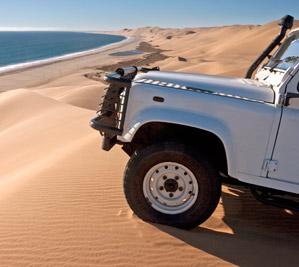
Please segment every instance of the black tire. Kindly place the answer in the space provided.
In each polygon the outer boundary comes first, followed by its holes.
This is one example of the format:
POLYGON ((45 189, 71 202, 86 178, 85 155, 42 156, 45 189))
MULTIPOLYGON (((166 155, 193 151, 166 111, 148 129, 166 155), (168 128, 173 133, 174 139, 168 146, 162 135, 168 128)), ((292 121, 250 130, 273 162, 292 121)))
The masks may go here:
POLYGON ((195 227, 207 220, 214 211, 218 204, 221 193, 221 183, 215 170, 210 163, 184 145, 172 143, 163 143, 154 145, 135 151, 129 161, 126 168, 124 178, 124 190, 127 201, 129 205, 136 215, 145 221, 162 224, 185 229, 190 229, 195 227), (143 193, 143 181, 146 174, 151 168, 157 164, 168 161, 175 162, 185 166, 193 173, 198 183, 199 191, 196 201, 190 208, 182 213, 173 215, 163 213, 158 211, 151 206, 146 199, 143 193))

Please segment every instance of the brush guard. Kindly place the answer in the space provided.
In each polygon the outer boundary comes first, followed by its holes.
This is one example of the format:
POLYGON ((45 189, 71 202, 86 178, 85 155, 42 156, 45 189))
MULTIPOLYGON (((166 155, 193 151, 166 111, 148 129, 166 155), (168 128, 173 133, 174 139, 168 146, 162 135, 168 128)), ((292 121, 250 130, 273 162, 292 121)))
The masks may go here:
POLYGON ((133 80, 139 71, 144 72, 153 71, 157 71, 160 69, 157 67, 151 69, 140 67, 136 67, 132 66, 134 67, 120 68, 113 72, 106 75, 105 79, 109 86, 105 89, 105 93, 99 106, 100 107, 97 113, 97 116, 90 121, 90 126, 96 130, 98 130, 104 138, 102 146, 103 150, 108 151, 117 143, 117 136, 122 135, 125 118, 131 85, 133 80))

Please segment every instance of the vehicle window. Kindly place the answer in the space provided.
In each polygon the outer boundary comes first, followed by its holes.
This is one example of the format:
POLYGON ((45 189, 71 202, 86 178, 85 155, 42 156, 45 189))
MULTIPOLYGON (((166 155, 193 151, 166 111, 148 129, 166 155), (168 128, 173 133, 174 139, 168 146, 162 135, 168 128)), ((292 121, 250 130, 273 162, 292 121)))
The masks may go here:
POLYGON ((291 41, 287 47, 281 54, 278 51, 279 56, 275 58, 273 63, 274 63, 275 68, 286 70, 291 67, 298 63, 299 59, 299 39, 294 39, 296 40, 291 41))
POLYGON ((283 54, 281 59, 283 60, 289 57, 294 57, 295 55, 295 57, 299 56, 299 39, 295 39, 297 40, 292 41, 287 49, 284 54, 283 54))

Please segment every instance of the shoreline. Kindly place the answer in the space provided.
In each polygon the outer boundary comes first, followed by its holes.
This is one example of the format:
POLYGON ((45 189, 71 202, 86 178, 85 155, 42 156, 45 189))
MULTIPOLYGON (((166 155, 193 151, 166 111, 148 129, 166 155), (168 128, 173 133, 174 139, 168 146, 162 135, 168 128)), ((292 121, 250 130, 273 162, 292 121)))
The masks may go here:
MULTIPOLYGON (((113 49, 115 47, 113 46, 118 46, 124 44, 125 44, 131 40, 133 38, 127 36, 121 35, 117 35, 124 37, 125 39, 121 41, 112 43, 107 45, 101 46, 97 48, 87 50, 79 52, 77 52, 66 54, 59 56, 52 57, 39 60, 35 60, 27 62, 8 65, 6 66, 0 67, 0 76, 18 71, 27 70, 25 69, 39 67, 54 63, 61 62, 78 58, 103 52, 109 49, 113 49)), ((110 34, 112 35, 116 35, 117 34, 110 34)))
MULTIPOLYGON (((69 55, 63 58, 48 60, 45 62, 40 62, 33 64, 26 65, 16 69, 11 69, 4 72, 0 73, 0 92, 21 88, 27 88, 41 85, 50 81, 83 69, 89 69, 98 66, 110 64, 114 64, 119 61, 124 60, 127 58, 137 58, 141 55, 124 57, 110 56, 111 53, 116 52, 130 50, 134 50, 142 40, 141 38, 137 36, 131 37, 123 35, 126 39, 119 42, 100 47, 91 51, 85 51, 76 55, 69 55)), ((119 33, 114 35, 120 35, 119 33)))

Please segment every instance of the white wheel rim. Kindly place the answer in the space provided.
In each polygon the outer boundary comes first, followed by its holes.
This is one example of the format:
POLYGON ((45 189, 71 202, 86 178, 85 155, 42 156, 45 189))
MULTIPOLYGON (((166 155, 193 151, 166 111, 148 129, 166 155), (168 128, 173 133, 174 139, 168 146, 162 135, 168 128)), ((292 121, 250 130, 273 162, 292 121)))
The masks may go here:
POLYGON ((173 162, 163 162, 152 167, 145 176, 143 183, 143 192, 146 199, 153 209, 165 214, 179 214, 184 212, 191 208, 197 199, 199 191, 198 187, 198 183, 193 173, 186 166, 173 162))

